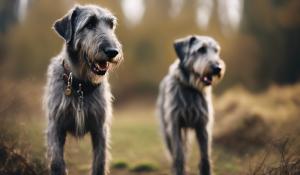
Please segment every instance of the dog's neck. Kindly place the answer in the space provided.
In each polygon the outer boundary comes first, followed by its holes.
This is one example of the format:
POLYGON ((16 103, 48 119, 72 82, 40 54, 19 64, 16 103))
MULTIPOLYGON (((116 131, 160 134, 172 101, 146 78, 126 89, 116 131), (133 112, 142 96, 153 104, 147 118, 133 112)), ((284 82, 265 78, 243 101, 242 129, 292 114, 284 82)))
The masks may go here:
POLYGON ((72 45, 74 44, 71 43, 69 43, 65 45, 63 49, 64 49, 66 54, 64 58, 66 63, 69 65, 70 71, 71 69, 73 73, 77 78, 81 79, 80 74, 79 76, 79 72, 75 71, 76 69, 73 67, 78 67, 80 63, 80 56, 79 52, 74 49, 72 45))
POLYGON ((92 82, 84 80, 79 79, 75 76, 73 74, 68 63, 68 62, 63 59, 62 62, 62 66, 64 70, 63 76, 63 80, 64 80, 66 85, 66 89, 64 90, 71 90, 71 91, 79 96, 81 92, 80 92, 81 90, 84 94, 88 94, 93 92, 100 84, 93 84, 92 82))

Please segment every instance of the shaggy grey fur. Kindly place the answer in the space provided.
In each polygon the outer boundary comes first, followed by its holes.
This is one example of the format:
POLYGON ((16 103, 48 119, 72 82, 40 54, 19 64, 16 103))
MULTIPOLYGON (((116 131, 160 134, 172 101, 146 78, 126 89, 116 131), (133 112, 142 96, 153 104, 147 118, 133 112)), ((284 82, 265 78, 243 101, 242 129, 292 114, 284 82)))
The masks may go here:
POLYGON ((67 15, 55 22, 54 27, 55 31, 66 41, 60 54, 52 59, 47 71, 47 83, 44 95, 44 106, 48 120, 47 136, 48 154, 50 161, 50 167, 51 175, 64 175, 67 173, 63 156, 64 154, 64 145, 67 133, 80 137, 89 132, 91 135, 93 150, 93 156, 92 175, 102 175, 107 174, 109 153, 108 154, 110 127, 112 113, 112 109, 111 105, 112 97, 109 84, 107 80, 108 72, 119 64, 123 58, 121 45, 117 39, 114 32, 116 24, 116 18, 106 9, 93 5, 82 6, 78 5, 67 13, 67 15), (72 75, 73 80, 83 84, 83 96, 82 105, 80 105, 80 95, 75 91, 78 91, 78 83, 72 83, 72 95, 65 95, 67 84, 63 77, 66 69, 73 74, 68 77, 69 79, 72 75))
POLYGON ((201 175, 208 175, 212 174, 211 169, 210 157, 211 149, 211 140, 213 120, 213 109, 211 99, 211 85, 221 79, 224 74, 225 68, 225 64, 219 57, 219 52, 220 48, 217 42, 212 38, 204 36, 189 36, 175 41, 174 46, 178 58, 170 67, 169 72, 160 85, 159 94, 157 103, 158 115, 160 119, 163 137, 173 162, 173 173, 176 175, 181 175, 185 174, 185 163, 188 138, 187 134, 189 129, 194 129, 199 145, 199 149, 201 153, 201 162, 199 165, 201 175))

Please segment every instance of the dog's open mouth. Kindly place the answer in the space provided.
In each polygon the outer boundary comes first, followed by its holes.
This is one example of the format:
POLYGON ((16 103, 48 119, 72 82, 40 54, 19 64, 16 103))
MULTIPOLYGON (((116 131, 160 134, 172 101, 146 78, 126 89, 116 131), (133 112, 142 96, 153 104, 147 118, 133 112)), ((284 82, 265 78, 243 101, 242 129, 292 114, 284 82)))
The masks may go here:
POLYGON ((205 85, 207 86, 212 85, 212 84, 214 80, 214 78, 219 79, 221 78, 221 73, 215 74, 208 73, 210 74, 205 74, 205 75, 201 77, 201 80, 204 84, 205 85))
POLYGON ((98 75, 105 75, 105 74, 109 68, 109 62, 105 61, 101 61, 99 62, 93 62, 91 68, 93 72, 94 73, 98 75))
POLYGON ((208 74, 209 75, 206 75, 202 76, 201 80, 206 86, 211 85, 213 80, 213 76, 208 74))

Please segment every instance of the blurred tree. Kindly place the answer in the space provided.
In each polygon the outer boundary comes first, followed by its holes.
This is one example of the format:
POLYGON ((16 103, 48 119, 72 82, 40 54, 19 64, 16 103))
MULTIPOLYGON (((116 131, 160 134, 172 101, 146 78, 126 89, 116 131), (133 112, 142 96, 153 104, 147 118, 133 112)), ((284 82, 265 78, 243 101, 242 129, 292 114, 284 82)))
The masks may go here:
MULTIPOLYGON (((129 26, 120 1, 90 0, 89 3, 96 3, 111 9, 118 18, 118 26, 116 31, 123 46, 125 61, 116 72, 112 74, 111 78, 116 95, 140 92, 153 94, 157 89, 158 83, 168 70, 169 65, 175 60, 175 55, 172 44, 175 39, 190 34, 210 35, 217 39, 222 47, 221 56, 227 64, 227 72, 224 80, 217 89, 221 91, 233 85, 241 83, 252 89, 262 89, 273 83, 293 83, 299 80, 300 52, 299 46, 300 38, 300 13, 300 1, 296 0, 244 1, 244 7, 242 8, 236 4, 237 0, 230 0, 232 7, 219 2, 223 0, 214 0, 212 4, 205 0, 191 0, 185 1, 177 0, 167 1, 155 0, 149 1, 143 0, 145 8, 139 23, 129 26), (235 20, 241 20, 241 31, 231 32, 224 32, 223 22, 220 22, 220 16, 230 12, 233 7, 236 14, 243 10, 243 14, 235 20), (206 12, 211 16, 202 20, 209 20, 205 27, 199 27, 199 14, 203 17, 203 13, 198 9, 207 9, 208 5, 211 9, 206 12), (230 9, 225 10, 225 6, 230 9)), ((13 25, 6 31, 5 35, 0 33, 1 40, 0 45, 0 59, 5 58, 5 62, 1 63, 1 75, 7 77, 29 78, 27 77, 44 78, 49 59, 57 54, 61 48, 63 40, 57 36, 51 28, 54 21, 64 15, 75 1, 71 0, 57 1, 54 4, 52 0, 32 1, 26 19, 19 25, 13 25)), ((9 4, 17 0, 5 0, 0 2, 0 13, 9 12, 9 4)), ((79 0, 80 3, 86 3, 86 0, 79 0)))
POLYGON ((17 14, 16 12, 18 4, 18 0, 1 0, 0 3, 0 32, 3 33, 7 30, 11 23, 15 22, 17 19, 17 14))
POLYGON ((10 25, 16 21, 16 17, 17 17, 16 13, 15 13, 18 1, 19 0, 1 0, 0 3, 0 42, 0 63, 2 62, 5 56, 6 52, 6 45, 4 33, 8 30, 10 25))
POLYGON ((245 1, 245 7, 244 30, 245 34, 248 34, 256 38, 260 51, 259 58, 255 59, 257 63, 257 68, 255 77, 257 77, 257 85, 250 85, 255 88, 263 88, 267 86, 271 83, 293 83, 299 80, 300 76, 300 51, 299 47, 300 43, 300 16, 299 12, 300 8, 300 1, 296 0, 290 0, 286 1, 280 0, 266 1, 254 0, 252 1, 245 1))

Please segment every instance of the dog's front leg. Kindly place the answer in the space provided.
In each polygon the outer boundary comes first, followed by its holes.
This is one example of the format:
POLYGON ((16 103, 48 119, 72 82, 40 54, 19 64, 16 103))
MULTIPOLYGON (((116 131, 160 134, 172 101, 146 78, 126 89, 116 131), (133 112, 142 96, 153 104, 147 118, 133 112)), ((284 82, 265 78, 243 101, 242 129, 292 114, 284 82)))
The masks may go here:
POLYGON ((181 130, 177 122, 174 122, 172 125, 172 142, 173 148, 172 152, 173 160, 173 171, 175 175, 183 175, 185 174, 184 169, 185 159, 183 143, 182 144, 181 130))
POLYGON ((201 153, 201 162, 199 163, 200 175, 210 175, 212 174, 211 169, 211 162, 210 158, 211 146, 211 137, 207 127, 202 125, 203 124, 199 124, 195 129, 196 131, 196 135, 199 147, 199 149, 201 153))
POLYGON ((47 132, 48 155, 50 158, 50 169, 51 175, 65 175, 66 173, 65 163, 63 158, 64 152, 64 147, 66 135, 66 132, 59 127, 59 124, 56 123, 58 122, 52 121, 50 119, 47 132))
POLYGON ((107 174, 106 160, 107 158, 106 146, 107 138, 107 128, 106 128, 103 126, 99 126, 99 127, 97 130, 93 131, 91 131, 91 136, 93 148, 93 160, 92 175, 103 175, 107 174))

